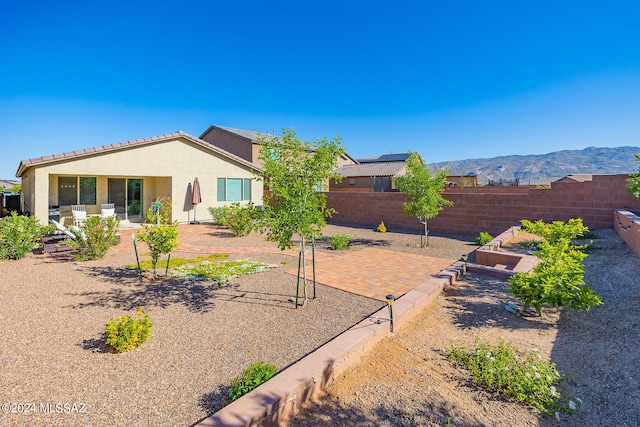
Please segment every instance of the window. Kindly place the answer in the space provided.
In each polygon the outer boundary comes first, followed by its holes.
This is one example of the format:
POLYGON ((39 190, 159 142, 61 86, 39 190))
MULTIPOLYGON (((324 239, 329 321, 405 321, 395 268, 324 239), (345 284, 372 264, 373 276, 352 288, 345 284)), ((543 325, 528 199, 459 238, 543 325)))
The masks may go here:
POLYGON ((78 204, 95 205, 96 203, 96 190, 97 186, 95 177, 58 177, 58 205, 69 205, 78 204))
POLYGON ((233 178, 217 178, 217 201, 226 201, 231 202, 251 200, 251 179, 233 178))

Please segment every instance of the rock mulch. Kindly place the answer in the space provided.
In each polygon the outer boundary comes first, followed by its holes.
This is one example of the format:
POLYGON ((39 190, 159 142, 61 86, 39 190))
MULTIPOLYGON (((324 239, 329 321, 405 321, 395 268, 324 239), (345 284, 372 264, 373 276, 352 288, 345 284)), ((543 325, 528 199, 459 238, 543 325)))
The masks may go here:
MULTIPOLYGON (((0 426, 51 425, 172 426, 193 424, 225 406, 230 380, 251 363, 259 360, 272 363, 282 369, 380 308, 382 302, 319 285, 318 298, 305 307, 295 309, 289 300, 295 292, 295 277, 285 273, 297 262, 292 256, 261 250, 276 245, 258 234, 236 239, 213 225, 201 224, 203 232, 191 240, 191 246, 214 247, 218 253, 224 246, 254 248, 253 252, 231 255, 230 259, 246 258, 280 265, 273 270, 236 279, 222 286, 206 282, 185 283, 169 278, 139 281, 135 270, 126 269, 123 265, 136 263, 133 252, 114 250, 102 260, 82 263, 67 259, 51 262, 50 255, 30 255, 19 261, 0 261, 0 320, 4 333, 0 346, 0 399, 2 403, 15 403, 14 413, 0 413, 0 426), (133 316, 139 306, 143 306, 154 324, 150 340, 134 351, 117 355, 108 351, 104 342, 104 327, 109 318, 128 314, 133 316)), ((349 233, 357 237, 348 251, 370 246, 455 259, 474 248, 470 236, 432 236, 429 249, 418 248, 419 236, 405 233, 379 233, 363 228, 328 226, 324 234, 349 233)), ((172 256, 195 257, 197 253, 176 251, 172 256)), ((318 250, 327 250, 327 239, 319 239, 318 250)))

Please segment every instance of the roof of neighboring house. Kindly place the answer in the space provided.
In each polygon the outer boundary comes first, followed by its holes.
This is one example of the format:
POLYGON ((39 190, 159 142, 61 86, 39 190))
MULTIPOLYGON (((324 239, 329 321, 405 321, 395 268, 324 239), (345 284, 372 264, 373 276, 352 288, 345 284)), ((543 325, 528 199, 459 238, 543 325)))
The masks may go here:
POLYGON ((411 153, 398 153, 396 154, 384 154, 370 157, 362 159, 358 159, 358 162, 362 163, 387 162, 405 162, 409 157, 411 153))
POLYGON ((273 135, 268 133, 263 133, 254 131, 250 131, 228 127, 216 125, 210 125, 200 136, 200 138, 204 137, 212 128, 217 128, 225 131, 231 133, 235 134, 251 141, 257 143, 260 137, 268 141, 276 137, 275 130, 273 135))
POLYGON ((177 131, 169 134, 133 140, 68 152, 64 153, 21 160, 16 176, 21 177, 27 169, 35 166, 91 156, 98 154, 106 153, 165 141, 178 138, 182 138, 205 148, 230 160, 243 165, 260 172, 262 169, 256 165, 246 160, 207 142, 181 131, 177 131))
POLYGON ((593 175, 591 174, 571 174, 566 176, 555 181, 553 182, 562 181, 572 181, 579 182, 592 181, 593 175))
POLYGON ((374 163, 365 163, 345 165, 335 170, 335 173, 339 174, 345 177, 350 177, 393 176, 402 170, 406 166, 405 162, 378 162, 374 163))
MULTIPOLYGON (((270 141, 279 137, 275 133, 275 129, 273 134, 266 133, 266 134, 254 131, 250 131, 228 127, 216 125, 210 125, 200 136, 202 139, 211 129, 216 128, 229 132, 249 140, 253 143, 258 143, 260 137, 266 141, 270 141)), ((343 155, 355 163, 359 162, 351 156, 345 151, 343 155)), ((309 149, 313 151, 317 148, 314 145, 309 143, 309 149)))

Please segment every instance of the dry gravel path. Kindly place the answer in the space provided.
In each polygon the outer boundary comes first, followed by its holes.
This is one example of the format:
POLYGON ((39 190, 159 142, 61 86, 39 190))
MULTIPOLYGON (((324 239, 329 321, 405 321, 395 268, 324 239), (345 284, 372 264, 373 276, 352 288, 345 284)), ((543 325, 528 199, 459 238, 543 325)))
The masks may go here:
MULTIPOLYGON (((225 406, 229 381, 251 363, 258 360, 273 363, 282 369, 380 308, 381 302, 320 285, 318 289, 319 298, 306 307, 295 310, 289 300, 295 290, 295 277, 284 273, 294 265, 295 257, 263 250, 276 246, 259 235, 237 238, 214 226, 201 224, 202 232, 182 248, 207 247, 244 247, 255 248, 251 253, 231 255, 230 259, 246 258, 280 265, 270 271, 238 278, 223 286, 206 283, 183 283, 172 279, 138 282, 136 272, 122 267, 135 262, 133 251, 113 250, 103 260, 88 262, 63 261, 49 262, 45 256, 32 254, 19 261, 0 261, 0 322, 3 334, 0 344, 0 399, 2 403, 28 404, 28 413, 0 413, 0 426, 77 426, 174 426, 191 425, 225 406), (127 314, 134 315, 138 306, 144 306, 154 324, 150 340, 138 349, 124 354, 106 352, 103 330, 108 318, 127 314), (72 413, 55 413, 57 404, 67 404, 72 413)), ((454 259, 473 248, 469 236, 432 237, 429 249, 418 249, 419 236, 402 233, 376 233, 369 229, 328 226, 324 233, 328 236, 337 232, 354 234, 358 237, 349 251, 368 246, 454 259)), ((173 256, 195 257, 196 253, 176 251, 173 256)), ((326 240, 320 240, 318 251, 328 250, 326 240)))

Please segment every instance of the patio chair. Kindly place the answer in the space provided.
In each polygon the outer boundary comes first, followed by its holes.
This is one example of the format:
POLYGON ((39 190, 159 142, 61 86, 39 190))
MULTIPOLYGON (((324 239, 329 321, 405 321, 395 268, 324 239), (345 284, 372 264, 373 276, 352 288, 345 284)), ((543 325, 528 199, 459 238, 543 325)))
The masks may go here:
POLYGON ((101 217, 102 219, 106 219, 110 217, 116 217, 115 208, 115 207, 114 203, 104 203, 106 204, 101 204, 101 217))
POLYGON ((74 240, 76 240, 76 235, 73 234, 69 229, 65 227, 59 222, 53 219, 49 219, 49 222, 53 224, 56 228, 56 233, 57 231, 58 235, 64 235, 66 239, 67 238, 74 240))
POLYGON ((83 203, 82 205, 73 205, 71 206, 72 210, 72 215, 75 227, 81 227, 85 224, 87 217, 86 207, 83 203))

